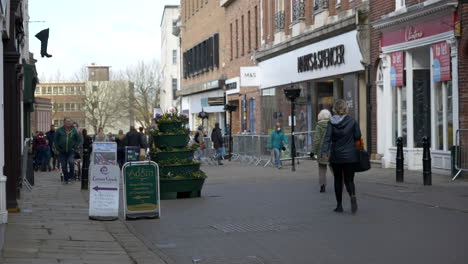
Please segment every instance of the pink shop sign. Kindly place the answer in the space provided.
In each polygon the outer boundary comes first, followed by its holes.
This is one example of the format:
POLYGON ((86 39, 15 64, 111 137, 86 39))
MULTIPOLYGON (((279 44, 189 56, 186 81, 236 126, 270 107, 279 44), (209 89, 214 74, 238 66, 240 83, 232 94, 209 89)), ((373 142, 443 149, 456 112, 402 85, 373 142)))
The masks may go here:
POLYGON ((381 42, 383 47, 389 46, 402 43, 409 42, 428 37, 455 30, 454 29, 455 21, 456 18, 455 13, 440 17, 436 17, 428 21, 406 25, 395 30, 384 32, 383 33, 381 42))

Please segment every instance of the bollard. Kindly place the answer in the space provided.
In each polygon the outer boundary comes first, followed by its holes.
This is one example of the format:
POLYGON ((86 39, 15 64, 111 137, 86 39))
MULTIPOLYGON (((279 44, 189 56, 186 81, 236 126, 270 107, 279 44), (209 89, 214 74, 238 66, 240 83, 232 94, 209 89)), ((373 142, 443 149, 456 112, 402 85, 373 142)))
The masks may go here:
POLYGON ((84 148, 83 155, 82 169, 81 184, 81 190, 88 190, 89 169, 90 159, 90 155, 89 150, 85 149, 84 148))
POLYGON ((423 139, 423 184, 426 185, 432 185, 431 165, 431 158, 430 153, 429 140, 427 136, 424 136, 423 139))
POLYGON ((397 145, 396 164, 396 181, 399 182, 404 182, 404 165, 403 146, 403 139, 402 137, 398 137, 397 140, 397 145))

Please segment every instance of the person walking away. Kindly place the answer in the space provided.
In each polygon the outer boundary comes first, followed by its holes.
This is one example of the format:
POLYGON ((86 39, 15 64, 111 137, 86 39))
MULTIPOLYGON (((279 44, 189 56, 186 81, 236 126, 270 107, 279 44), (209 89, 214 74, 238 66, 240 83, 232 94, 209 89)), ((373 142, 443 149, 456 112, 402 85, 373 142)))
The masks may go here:
POLYGON ((106 137, 105 142, 114 142, 115 140, 113 134, 110 132, 109 132, 106 137))
POLYGON ((219 128, 219 123, 215 123, 215 126, 212 131, 211 138, 212 141, 214 145, 214 147, 216 151, 216 158, 218 165, 223 165, 222 161, 221 163, 222 151, 223 143, 223 139, 220 127, 219 128))
POLYGON ((134 126, 130 126, 130 131, 125 135, 124 140, 124 146, 127 147, 134 147, 135 149, 137 161, 139 160, 140 150, 143 146, 142 139, 141 135, 136 130, 134 126))
POLYGON ((106 136, 103 131, 103 128, 99 128, 98 131, 98 133, 94 136, 94 140, 92 141, 97 142, 105 142, 106 138, 106 136))
POLYGON ((315 129, 315 133, 313 139, 313 144, 312 153, 317 154, 317 158, 319 174, 319 179, 320 191, 321 193, 325 192, 326 188, 326 176, 328 165, 328 160, 324 159, 321 154, 322 144, 323 146, 323 140, 325 136, 329 123, 329 119, 331 118, 331 114, 329 110, 324 109, 319 112, 318 118, 318 122, 315 129))
POLYGON ((124 140, 125 134, 124 136, 123 130, 119 130, 118 133, 117 137, 115 137, 115 141, 117 145, 117 161, 119 165, 120 169, 123 166, 125 157, 124 158, 125 149, 124 140))
POLYGON ((50 129, 46 134, 46 138, 47 137, 50 154, 51 154, 52 166, 50 164, 50 159, 47 163, 47 165, 50 172, 51 168, 53 170, 59 169, 60 167, 58 157, 58 153, 55 149, 54 142, 55 129, 55 125, 51 124, 50 129))
POLYGON ((63 126, 58 129, 55 133, 54 138, 54 142, 55 146, 59 153, 59 157, 62 169, 65 184, 68 184, 69 181, 74 178, 74 160, 75 152, 79 147, 81 143, 80 135, 76 129, 72 125, 72 120, 69 118, 65 118, 63 122, 63 126))
POLYGON ((200 161, 203 155, 203 151, 206 147, 204 143, 204 138, 203 127, 204 126, 200 125, 197 130, 194 136, 194 144, 197 146, 196 155, 195 159, 200 161))
POLYGON ((288 141, 283 131, 282 131, 280 123, 276 123, 275 129, 274 130, 270 135, 270 147, 272 150, 274 154, 275 161, 275 165, 279 170, 282 166, 281 161, 281 151, 286 149, 285 148, 285 144, 288 144, 288 141))
POLYGON ((337 212, 343 212, 342 202, 343 182, 349 194, 351 202, 351 209, 352 213, 356 212, 358 208, 354 180, 354 169, 359 161, 358 151, 355 142, 361 140, 361 133, 359 125, 355 119, 348 115, 348 108, 347 103, 343 100, 339 99, 334 103, 333 108, 334 115, 330 120, 330 124, 328 127, 323 141, 321 153, 322 157, 329 160, 334 176, 334 184, 337 206, 334 211, 337 212))
POLYGON ((83 149, 83 160, 82 165, 83 169, 89 168, 90 160, 90 156, 92 152, 92 143, 93 143, 92 139, 88 134, 86 129, 83 129, 82 131, 83 141, 83 145, 82 143, 83 149))

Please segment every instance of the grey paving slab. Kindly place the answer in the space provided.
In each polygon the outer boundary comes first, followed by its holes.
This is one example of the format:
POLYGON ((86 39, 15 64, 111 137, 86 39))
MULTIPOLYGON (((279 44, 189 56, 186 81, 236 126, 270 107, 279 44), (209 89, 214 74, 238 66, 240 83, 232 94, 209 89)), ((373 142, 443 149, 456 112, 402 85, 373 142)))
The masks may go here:
POLYGON ((433 186, 423 186, 418 172, 407 172, 407 182, 399 184, 394 183, 394 170, 376 169, 356 175, 356 182, 359 210, 356 215, 351 215, 348 195, 343 193, 345 213, 337 214, 331 211, 335 205, 332 176, 328 175, 327 193, 318 193, 318 170, 315 163, 303 161, 298 167, 296 174, 287 169, 278 170, 271 168, 241 166, 225 162, 225 166, 203 168, 208 176, 201 198, 161 201, 163 216, 160 220, 146 220, 127 222, 139 235, 169 258, 170 263, 197 263, 202 264, 225 263, 231 264, 240 263, 298 264, 323 263, 358 263, 381 264, 406 263, 410 264, 467 263, 468 253, 465 246, 468 242, 468 236, 462 234, 468 220, 468 197, 468 181, 451 182, 448 176, 434 175, 433 186))
POLYGON ((108 222, 92 221, 88 219, 88 192, 79 190, 81 184, 62 185, 59 181, 58 173, 37 173, 36 178, 36 184, 31 192, 22 192, 22 199, 18 201, 22 212, 9 215, 9 223, 3 227, 5 231, 1 238, 5 240, 0 257, 0 263, 87 263, 113 264, 126 263, 139 263, 131 256, 136 253, 136 258, 141 259, 148 257, 152 258, 154 263, 165 263, 150 249, 130 232, 125 224, 120 221, 108 222))

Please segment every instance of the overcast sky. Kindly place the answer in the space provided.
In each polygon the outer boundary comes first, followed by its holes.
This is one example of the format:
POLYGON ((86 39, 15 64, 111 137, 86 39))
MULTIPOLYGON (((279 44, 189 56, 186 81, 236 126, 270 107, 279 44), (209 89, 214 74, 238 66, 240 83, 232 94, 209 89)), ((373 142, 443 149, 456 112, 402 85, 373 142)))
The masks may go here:
POLYGON ((30 50, 38 61, 36 65, 39 77, 53 78, 60 71, 63 79, 68 79, 84 65, 88 65, 94 62, 98 65, 112 66, 113 70, 125 69, 129 65, 135 64, 141 60, 149 61, 155 58, 159 60, 160 54, 160 25, 162 13, 165 5, 178 5, 181 0, 52 0, 29 0, 29 12, 31 21, 46 21, 29 23, 30 50), (53 58, 40 58, 40 42, 34 35, 46 28, 50 28, 48 52, 53 58))

